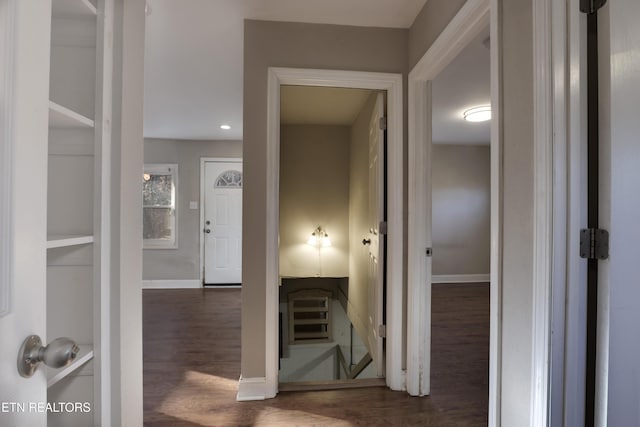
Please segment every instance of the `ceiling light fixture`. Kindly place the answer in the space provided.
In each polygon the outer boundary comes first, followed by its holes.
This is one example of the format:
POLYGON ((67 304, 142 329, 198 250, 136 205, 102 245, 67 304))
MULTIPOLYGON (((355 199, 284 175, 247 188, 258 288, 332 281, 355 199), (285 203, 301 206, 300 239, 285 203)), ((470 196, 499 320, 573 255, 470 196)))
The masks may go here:
POLYGON ((231 128, 231 126, 226 124, 222 124, 224 125, 220 125, 220 128, 224 130, 230 130, 231 128))
POLYGON ((490 105, 484 105, 469 109, 463 112, 463 116, 466 121, 473 122, 482 122, 487 121, 491 119, 491 109, 490 105))

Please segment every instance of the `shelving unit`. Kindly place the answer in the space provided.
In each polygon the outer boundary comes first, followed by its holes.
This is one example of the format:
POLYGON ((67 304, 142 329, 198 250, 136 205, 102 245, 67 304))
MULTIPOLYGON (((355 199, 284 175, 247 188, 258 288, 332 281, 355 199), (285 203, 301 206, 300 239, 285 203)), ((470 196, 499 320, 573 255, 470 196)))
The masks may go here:
POLYGON ((103 147, 109 143, 102 124, 110 121, 109 112, 102 107, 105 97, 109 97, 103 80, 105 59, 110 49, 105 42, 105 14, 99 12, 109 0, 52 0, 50 65, 47 206, 47 341, 63 336, 80 343, 80 353, 71 365, 59 370, 47 369, 48 402, 89 402, 92 412, 85 414, 48 413, 48 426, 85 427, 92 425, 110 425, 108 409, 102 410, 101 403, 108 400, 109 391, 102 382, 103 375, 107 375, 100 352, 108 351, 108 337, 102 334, 108 284, 102 274, 106 262, 104 240, 100 237, 105 230, 104 213, 108 207, 101 191, 108 179, 108 169, 103 158, 103 147))
POLYGON ((94 128, 94 121, 75 112, 52 101, 49 101, 49 127, 52 129, 87 129, 94 128))
POLYGON ((93 235, 86 235, 84 236, 50 236, 47 241, 47 249, 51 249, 58 248, 75 246, 89 244, 94 242, 94 238, 93 235))
POLYGON ((93 345, 87 345, 79 344, 80 351, 74 361, 69 365, 59 370, 48 369, 47 374, 47 387, 50 388, 62 380, 77 372, 90 361, 94 358, 93 345))
POLYGON ((52 13, 53 18, 57 18, 72 17, 76 18, 83 17, 91 17, 95 18, 97 14, 97 7, 88 0, 54 0, 54 3, 52 13))

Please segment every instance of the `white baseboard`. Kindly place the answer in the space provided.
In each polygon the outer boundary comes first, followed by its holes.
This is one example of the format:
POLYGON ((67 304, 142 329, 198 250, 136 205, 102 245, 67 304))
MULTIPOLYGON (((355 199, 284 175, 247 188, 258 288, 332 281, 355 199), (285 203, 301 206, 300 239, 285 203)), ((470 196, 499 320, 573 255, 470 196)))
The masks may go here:
POLYGON ((490 282, 490 274, 463 274, 459 275, 432 275, 432 283, 486 283, 490 282))
POLYGON ((191 280, 142 280, 142 289, 185 289, 202 288, 202 284, 200 280, 196 279, 191 280))
POLYGON ((239 384, 238 391, 236 399, 238 401, 243 401, 266 400, 266 377, 247 378, 243 378, 242 375, 239 380, 239 384))

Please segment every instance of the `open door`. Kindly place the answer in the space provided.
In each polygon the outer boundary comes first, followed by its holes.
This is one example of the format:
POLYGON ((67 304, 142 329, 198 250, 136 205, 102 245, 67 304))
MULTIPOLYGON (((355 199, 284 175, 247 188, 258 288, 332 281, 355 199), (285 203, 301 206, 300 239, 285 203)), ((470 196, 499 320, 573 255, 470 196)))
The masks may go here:
POLYGON ((375 363, 378 376, 384 376, 384 361, 383 342, 384 320, 383 313, 385 269, 384 261, 385 257, 385 211, 385 178, 384 167, 385 163, 384 154, 385 137, 384 94, 378 93, 376 103, 369 125, 369 235, 363 243, 367 243, 369 250, 369 261, 368 280, 369 284, 368 345, 370 353, 375 363))
POLYGON ((0 0, 0 132, 0 263, 0 401, 2 405, 0 412, 0 426, 47 426, 47 412, 29 411, 30 403, 42 404, 47 402, 47 387, 44 369, 40 369, 29 379, 22 378, 17 371, 18 351, 26 337, 35 333, 46 341, 46 305, 47 148, 49 41, 51 5, 47 9, 46 2, 31 2, 0 0))
POLYGON ((0 361, 0 426, 46 426, 85 427, 91 425, 111 425, 110 393, 110 308, 112 287, 109 275, 109 245, 110 219, 105 213, 110 207, 110 193, 107 187, 111 177, 110 160, 111 86, 105 82, 104 70, 109 70, 111 48, 106 41, 111 31, 105 21, 107 1, 99 1, 98 6, 82 0, 14 1, 0 0, 0 130, 4 133, 0 139, 0 361), (88 36, 88 29, 96 30, 94 38, 88 36))

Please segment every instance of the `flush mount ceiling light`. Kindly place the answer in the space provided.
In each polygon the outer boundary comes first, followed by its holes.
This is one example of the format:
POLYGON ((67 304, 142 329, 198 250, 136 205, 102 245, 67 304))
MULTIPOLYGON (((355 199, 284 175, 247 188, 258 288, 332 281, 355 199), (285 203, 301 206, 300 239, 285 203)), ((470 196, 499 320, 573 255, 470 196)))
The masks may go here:
POLYGON ((230 130, 231 128, 231 126, 226 124, 222 124, 224 125, 220 125, 220 128, 224 130, 230 130))
POLYGON ((463 116, 466 121, 473 122, 482 122, 487 121, 491 119, 491 109, 490 105, 483 105, 485 106, 480 106, 468 109, 469 110, 464 111, 463 116))

